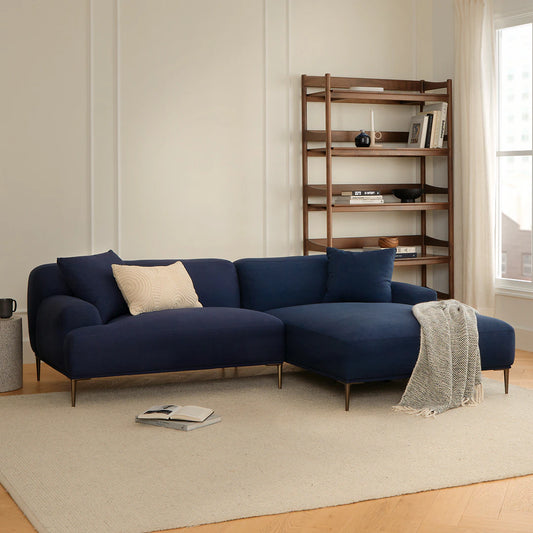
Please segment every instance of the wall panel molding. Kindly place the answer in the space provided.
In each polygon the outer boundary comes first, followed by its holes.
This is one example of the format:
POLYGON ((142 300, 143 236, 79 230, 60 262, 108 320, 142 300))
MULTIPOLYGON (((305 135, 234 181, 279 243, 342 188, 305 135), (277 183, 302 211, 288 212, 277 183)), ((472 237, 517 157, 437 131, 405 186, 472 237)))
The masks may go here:
POLYGON ((117 55, 119 30, 118 19, 118 0, 111 2, 107 0, 90 0, 89 13, 89 37, 90 121, 89 141, 90 153, 90 200, 91 253, 97 253, 112 248, 118 251, 119 238, 118 207, 119 203, 118 184, 118 124, 117 112, 119 100, 118 96, 117 55))
POLYGON ((265 256, 289 255, 291 251, 292 218, 294 209, 291 197, 291 150, 292 146, 291 131, 290 39, 289 0, 265 0, 264 20, 265 34, 265 114, 265 137, 264 150, 265 178, 264 221, 265 227, 263 248, 265 256))

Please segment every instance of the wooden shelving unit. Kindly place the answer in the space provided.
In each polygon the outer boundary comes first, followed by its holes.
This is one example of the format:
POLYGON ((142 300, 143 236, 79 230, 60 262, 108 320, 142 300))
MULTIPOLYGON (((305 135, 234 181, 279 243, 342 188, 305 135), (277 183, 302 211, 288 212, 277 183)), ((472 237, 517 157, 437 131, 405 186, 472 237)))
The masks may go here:
POLYGON ((438 294, 442 298, 453 298, 454 289, 453 250, 453 134, 452 81, 432 82, 421 80, 404 80, 334 77, 328 74, 323 76, 302 76, 302 147, 303 189, 303 249, 305 256, 311 252, 324 252, 328 246, 347 249, 378 245, 378 239, 384 235, 360 237, 334 237, 334 214, 342 212, 378 212, 396 211, 417 212, 420 217, 420 235, 397 235, 400 246, 419 246, 421 251, 418 257, 397 259, 395 267, 415 266, 420 268, 422 285, 427 286, 427 267, 438 264, 446 264, 448 271, 448 292, 438 294), (420 111, 425 103, 444 102, 448 103, 447 124, 447 147, 436 149, 423 148, 417 149, 407 148, 408 131, 382 131, 380 142, 385 146, 378 148, 356 148, 353 141, 361 130, 347 131, 333 130, 331 123, 331 106, 338 103, 355 104, 419 106, 420 111), (364 157, 368 158, 413 157, 419 161, 419 179, 417 183, 355 183, 333 184, 333 159, 338 157, 364 157), (357 205, 334 205, 332 197, 346 190, 368 190, 379 189, 383 195, 391 195, 394 188, 420 188, 424 191, 419 201, 412 203, 388 202, 383 204, 357 205), (440 157, 447 159, 447 187, 437 187, 426 182, 426 161, 427 157, 440 157), (448 235, 447 240, 433 238, 427 234, 427 215, 434 211, 447 211, 448 235), (307 125, 308 104, 313 102, 323 104, 325 114, 325 130, 308 130, 307 125), (325 157, 325 179, 323 184, 308 184, 308 161, 310 157, 325 157), (311 238, 309 234, 309 213, 318 211, 326 212, 326 238, 311 238), (427 195, 444 195, 445 201, 427 201, 427 195), (428 248, 438 248, 442 254, 435 254, 428 248), (384 88, 379 92, 371 91, 375 87, 384 88), (349 87, 368 88, 355 91, 349 87), (351 146, 337 146, 347 142, 351 146), (309 143, 323 145, 310 147, 309 143))

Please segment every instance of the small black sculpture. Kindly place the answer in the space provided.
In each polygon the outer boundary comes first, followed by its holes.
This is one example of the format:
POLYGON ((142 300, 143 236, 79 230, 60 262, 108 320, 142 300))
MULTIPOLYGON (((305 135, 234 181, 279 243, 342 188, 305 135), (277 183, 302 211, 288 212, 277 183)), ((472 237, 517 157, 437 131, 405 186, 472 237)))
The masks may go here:
POLYGON ((355 143, 356 147, 369 147, 370 145, 371 140, 369 135, 363 130, 361 130, 360 134, 355 137, 355 143))

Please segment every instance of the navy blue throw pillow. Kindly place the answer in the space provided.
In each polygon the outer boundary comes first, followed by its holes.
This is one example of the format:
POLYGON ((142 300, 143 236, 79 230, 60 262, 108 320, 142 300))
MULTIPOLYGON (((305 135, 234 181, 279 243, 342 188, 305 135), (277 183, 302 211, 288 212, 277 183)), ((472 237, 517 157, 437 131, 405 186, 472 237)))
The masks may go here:
POLYGON ((104 323, 117 316, 128 313, 127 305, 114 278, 111 265, 124 263, 111 249, 107 252, 93 255, 61 258, 57 258, 57 263, 64 277, 74 296, 92 303, 98 310, 104 323))
POLYGON ((391 282, 396 252, 395 248, 363 252, 351 252, 327 247, 328 267, 328 276, 324 302, 392 302, 391 282))

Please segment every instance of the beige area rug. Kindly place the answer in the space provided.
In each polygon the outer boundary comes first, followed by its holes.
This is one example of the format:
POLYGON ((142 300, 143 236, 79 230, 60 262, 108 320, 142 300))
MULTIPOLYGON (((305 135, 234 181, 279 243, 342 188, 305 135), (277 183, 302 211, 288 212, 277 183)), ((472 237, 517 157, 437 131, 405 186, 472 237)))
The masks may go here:
POLYGON ((70 408, 68 394, 60 393, 5 397, 0 400, 0 480, 39 532, 143 532, 252 516, 328 506, 533 473, 533 391, 511 386, 509 396, 503 393, 503 383, 485 379, 485 401, 481 406, 458 408, 429 419, 393 412, 391 406, 399 401, 406 382, 361 385, 352 387, 351 410, 345 413, 342 385, 304 373, 287 373, 282 391, 277 389, 274 375, 112 390, 79 392, 77 408, 70 408), (185 432, 134 423, 134 416, 152 405, 166 403, 208 405, 222 415, 222 422, 196 431, 185 432))

